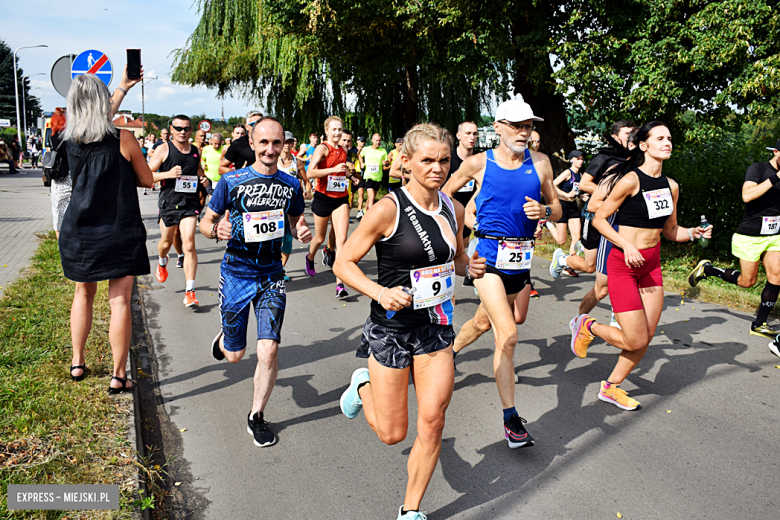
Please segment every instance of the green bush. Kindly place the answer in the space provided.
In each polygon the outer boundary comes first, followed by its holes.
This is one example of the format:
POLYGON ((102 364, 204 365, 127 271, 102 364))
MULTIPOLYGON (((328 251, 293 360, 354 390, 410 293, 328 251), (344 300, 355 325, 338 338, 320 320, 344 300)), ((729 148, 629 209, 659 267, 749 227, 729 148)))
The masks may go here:
MULTIPOLYGON (((10 151, 10 146, 13 139, 17 134, 17 129, 12 127, 7 128, 0 129, 0 138, 8 145, 9 153, 10 151)), ((24 132, 22 132, 22 142, 26 142, 26 136, 24 132)))

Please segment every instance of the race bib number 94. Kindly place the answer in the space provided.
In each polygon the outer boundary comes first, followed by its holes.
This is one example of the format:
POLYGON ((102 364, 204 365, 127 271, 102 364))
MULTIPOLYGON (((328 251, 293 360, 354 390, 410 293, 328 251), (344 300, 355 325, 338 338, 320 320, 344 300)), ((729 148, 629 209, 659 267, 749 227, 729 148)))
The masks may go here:
POLYGON ((243 213, 244 242, 249 243, 263 242, 284 237, 284 216, 283 209, 277 209, 268 211, 243 213))
POLYGON ((347 187, 347 180, 345 176, 329 175, 327 179, 327 191, 336 192, 345 192, 347 187))
POLYGON ((496 262, 496 268, 500 269, 515 270, 529 270, 532 264, 534 244, 534 241, 525 241, 513 242, 501 241, 498 246, 496 262))
POLYGON ((762 235, 773 235, 777 234, 780 230, 780 216, 763 216, 762 219, 762 225, 760 233, 762 235))
POLYGON ((671 215, 673 210, 673 202, 671 193, 669 187, 660 189, 643 192, 643 195, 647 206, 649 219, 653 219, 671 215))
POLYGON ((414 294, 414 309, 420 309, 435 306, 452 299, 454 292, 454 279, 455 273, 454 262, 450 262, 446 264, 413 270, 410 272, 411 276, 412 287, 416 290, 414 294))
POLYGON ((177 177, 175 187, 175 192, 188 193, 195 193, 197 190, 198 176, 186 176, 177 177))

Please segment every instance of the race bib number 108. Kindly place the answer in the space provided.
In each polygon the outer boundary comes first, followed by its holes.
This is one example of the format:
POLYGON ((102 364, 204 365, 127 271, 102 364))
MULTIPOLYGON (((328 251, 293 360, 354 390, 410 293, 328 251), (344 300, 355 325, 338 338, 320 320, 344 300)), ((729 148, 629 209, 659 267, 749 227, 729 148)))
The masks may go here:
POLYGON ((244 242, 249 243, 263 242, 284 237, 284 216, 283 209, 277 209, 268 211, 243 213, 244 242))

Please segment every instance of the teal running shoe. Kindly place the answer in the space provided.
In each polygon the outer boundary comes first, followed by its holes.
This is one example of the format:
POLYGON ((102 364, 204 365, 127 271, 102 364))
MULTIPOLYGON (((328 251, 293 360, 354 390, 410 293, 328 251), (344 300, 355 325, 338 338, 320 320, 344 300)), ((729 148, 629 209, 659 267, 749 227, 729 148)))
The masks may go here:
POLYGON ((399 509, 397 520, 427 520, 427 511, 419 512, 421 511, 409 511, 405 514, 402 515, 403 505, 399 509))
POLYGON ((353 372, 349 387, 345 390, 340 399, 340 406, 343 413, 346 417, 351 419, 357 416, 362 408, 362 401, 358 393, 358 386, 362 383, 369 382, 369 372, 367 368, 359 368, 353 372))

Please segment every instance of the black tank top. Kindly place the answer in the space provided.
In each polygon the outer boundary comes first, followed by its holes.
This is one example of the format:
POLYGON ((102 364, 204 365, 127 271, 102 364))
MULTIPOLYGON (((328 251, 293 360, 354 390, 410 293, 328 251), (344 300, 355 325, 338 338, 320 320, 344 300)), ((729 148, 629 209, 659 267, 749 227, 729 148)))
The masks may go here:
MULTIPOLYGON (((186 176, 195 177, 195 191, 191 193, 176 191, 177 179, 168 179, 161 181, 161 191, 158 201, 158 207, 168 209, 198 208, 197 180, 199 164, 201 159, 200 152, 195 146, 191 144, 189 152, 185 154, 179 151, 177 147, 171 142, 168 142, 168 156, 161 166, 159 171, 169 171, 175 166, 180 166, 182 169, 182 177, 186 176)), ((182 184, 183 190, 188 188, 182 184)))
MULTIPOLYGON (((393 234, 375 243, 378 269, 378 283, 386 288, 403 287, 412 287, 411 271, 422 268, 442 265, 453 261, 455 256, 457 226, 454 208, 451 200, 444 194, 439 191, 439 208, 435 211, 424 210, 413 200, 404 187, 386 196, 396 204, 396 222, 393 234)), ((442 304, 414 310, 414 304, 401 310, 388 320, 386 310, 376 301, 371 302, 371 320, 380 325, 397 328, 413 328, 432 323, 445 325, 452 323, 452 301, 448 300, 442 304)))
POLYGON ((632 171, 637 174, 640 184, 640 190, 636 195, 626 198, 619 210, 617 221, 617 225, 649 229, 663 229, 666 221, 674 210, 672 196, 669 182, 666 176, 662 175, 657 178, 649 176, 639 169, 632 171))
POLYGON ((560 189, 567 193, 572 191, 574 183, 580 183, 580 175, 569 169, 570 173, 570 178, 560 184, 560 189))

